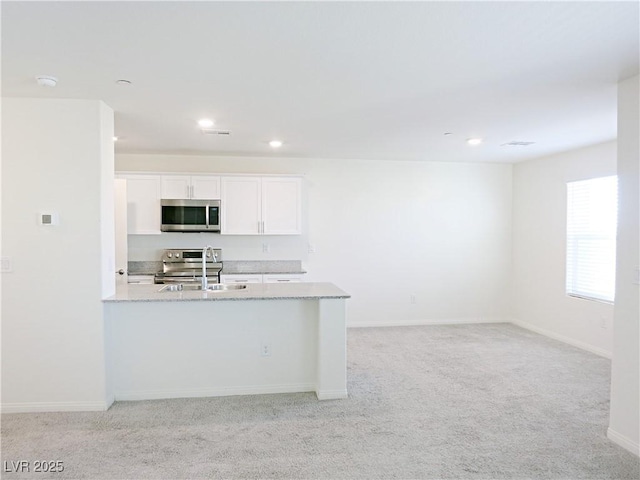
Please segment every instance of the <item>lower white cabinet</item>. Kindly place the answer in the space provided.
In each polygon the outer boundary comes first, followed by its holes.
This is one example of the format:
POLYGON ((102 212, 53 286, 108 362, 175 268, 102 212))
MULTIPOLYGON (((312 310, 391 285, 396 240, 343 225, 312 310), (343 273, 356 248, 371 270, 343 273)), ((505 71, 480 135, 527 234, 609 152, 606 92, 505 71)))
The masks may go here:
POLYGON ((131 284, 154 284, 154 275, 147 275, 141 274, 137 275, 133 274, 135 275, 128 275, 128 283, 131 284))
POLYGON ((220 279, 221 283, 226 284, 241 284, 258 283, 262 283, 262 274, 221 274, 220 279))
POLYGON ((294 274, 263 274, 263 283, 299 283, 304 281, 302 275, 294 274))
POLYGON ((261 283, 298 283, 303 282, 303 276, 300 274, 221 274, 221 283, 226 284, 238 284, 261 283))

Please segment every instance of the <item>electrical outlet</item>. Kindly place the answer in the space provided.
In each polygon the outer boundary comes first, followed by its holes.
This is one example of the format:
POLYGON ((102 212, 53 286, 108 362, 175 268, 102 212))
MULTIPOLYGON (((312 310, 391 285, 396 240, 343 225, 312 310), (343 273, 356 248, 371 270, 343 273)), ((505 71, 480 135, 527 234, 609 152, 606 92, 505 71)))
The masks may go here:
POLYGON ((315 244, 309 244, 308 247, 308 253, 316 253, 316 248, 315 244))
POLYGON ((416 296, 415 294, 411 294, 410 297, 410 303, 412 304, 416 304, 416 296))
POLYGON ((270 343, 266 343, 264 341, 261 345, 261 356, 265 357, 270 356, 271 356, 271 347, 270 343))
POLYGON ((267 243, 263 243, 262 246, 263 253, 269 253, 270 251, 270 245, 267 243))
POLYGON ((607 322, 606 317, 602 316, 600 320, 600 326, 602 329, 606 329, 607 327, 607 322))

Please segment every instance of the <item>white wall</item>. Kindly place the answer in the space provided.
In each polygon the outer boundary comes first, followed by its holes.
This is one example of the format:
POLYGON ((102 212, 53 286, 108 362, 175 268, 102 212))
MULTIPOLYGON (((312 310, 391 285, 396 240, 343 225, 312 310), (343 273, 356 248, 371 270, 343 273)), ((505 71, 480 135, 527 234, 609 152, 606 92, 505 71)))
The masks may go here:
POLYGON ((99 101, 23 99, 6 98, 2 100, 2 255, 11 258, 14 271, 2 274, 2 411, 93 410, 106 408, 102 296, 114 290, 102 272, 105 268, 104 249, 113 251, 112 203, 108 204, 114 182, 103 181, 107 171, 113 179, 113 152, 108 146, 113 134, 113 112, 99 101), (43 226, 38 223, 39 212, 59 213, 59 226, 43 226))
POLYGON ((513 169, 513 305, 514 322, 531 329, 608 357, 612 351, 612 333, 613 305, 566 296, 565 285, 566 231, 566 182, 616 174, 616 142, 609 142, 603 144, 516 164, 513 169))
POLYGON ((610 424, 608 435, 612 440, 640 456, 640 353, 639 349, 640 337, 639 321, 640 315, 640 299, 638 271, 640 267, 640 184, 640 124, 639 120, 640 104, 640 77, 636 76, 619 84, 618 97, 618 150, 619 210, 617 252, 616 298, 614 324, 614 346, 612 364, 612 387, 610 424))
POLYGON ((159 260, 159 250, 172 247, 203 247, 207 242, 222 248, 224 259, 302 259, 308 271, 307 280, 333 282, 351 294, 347 317, 349 325, 370 325, 468 321, 501 321, 509 316, 509 296, 511 224, 511 165, 429 162, 399 162, 282 158, 264 159, 153 155, 116 155, 116 171, 208 172, 231 173, 299 173, 305 175, 304 234, 300 237, 232 237, 209 234, 166 234, 154 236, 131 236, 129 243, 130 260, 159 260), (262 242, 270 243, 271 254, 262 254, 262 242), (316 253, 308 253, 308 244, 315 246, 316 253), (410 303, 413 294, 417 303, 410 303))

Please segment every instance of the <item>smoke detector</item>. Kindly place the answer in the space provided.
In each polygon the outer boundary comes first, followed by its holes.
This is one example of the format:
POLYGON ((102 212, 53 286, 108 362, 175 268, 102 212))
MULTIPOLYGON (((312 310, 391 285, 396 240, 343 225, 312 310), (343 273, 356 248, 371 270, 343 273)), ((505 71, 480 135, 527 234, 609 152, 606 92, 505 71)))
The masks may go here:
POLYGON ((36 80, 38 84, 39 85, 45 87, 55 87, 57 83, 57 78, 52 76, 46 75, 39 75, 41 76, 36 76, 36 80))
POLYGON ((230 131, 220 130, 208 128, 201 128, 201 132, 206 135, 230 136, 230 131))

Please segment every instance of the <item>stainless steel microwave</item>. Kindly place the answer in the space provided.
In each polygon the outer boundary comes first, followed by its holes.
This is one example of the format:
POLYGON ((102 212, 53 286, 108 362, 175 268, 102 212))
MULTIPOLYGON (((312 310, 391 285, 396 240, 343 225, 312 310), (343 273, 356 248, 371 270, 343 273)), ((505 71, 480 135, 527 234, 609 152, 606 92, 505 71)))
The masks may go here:
POLYGON ((166 232, 220 232, 220 218, 221 214, 220 210, 221 200, 193 200, 163 199, 161 202, 161 231, 166 232))

